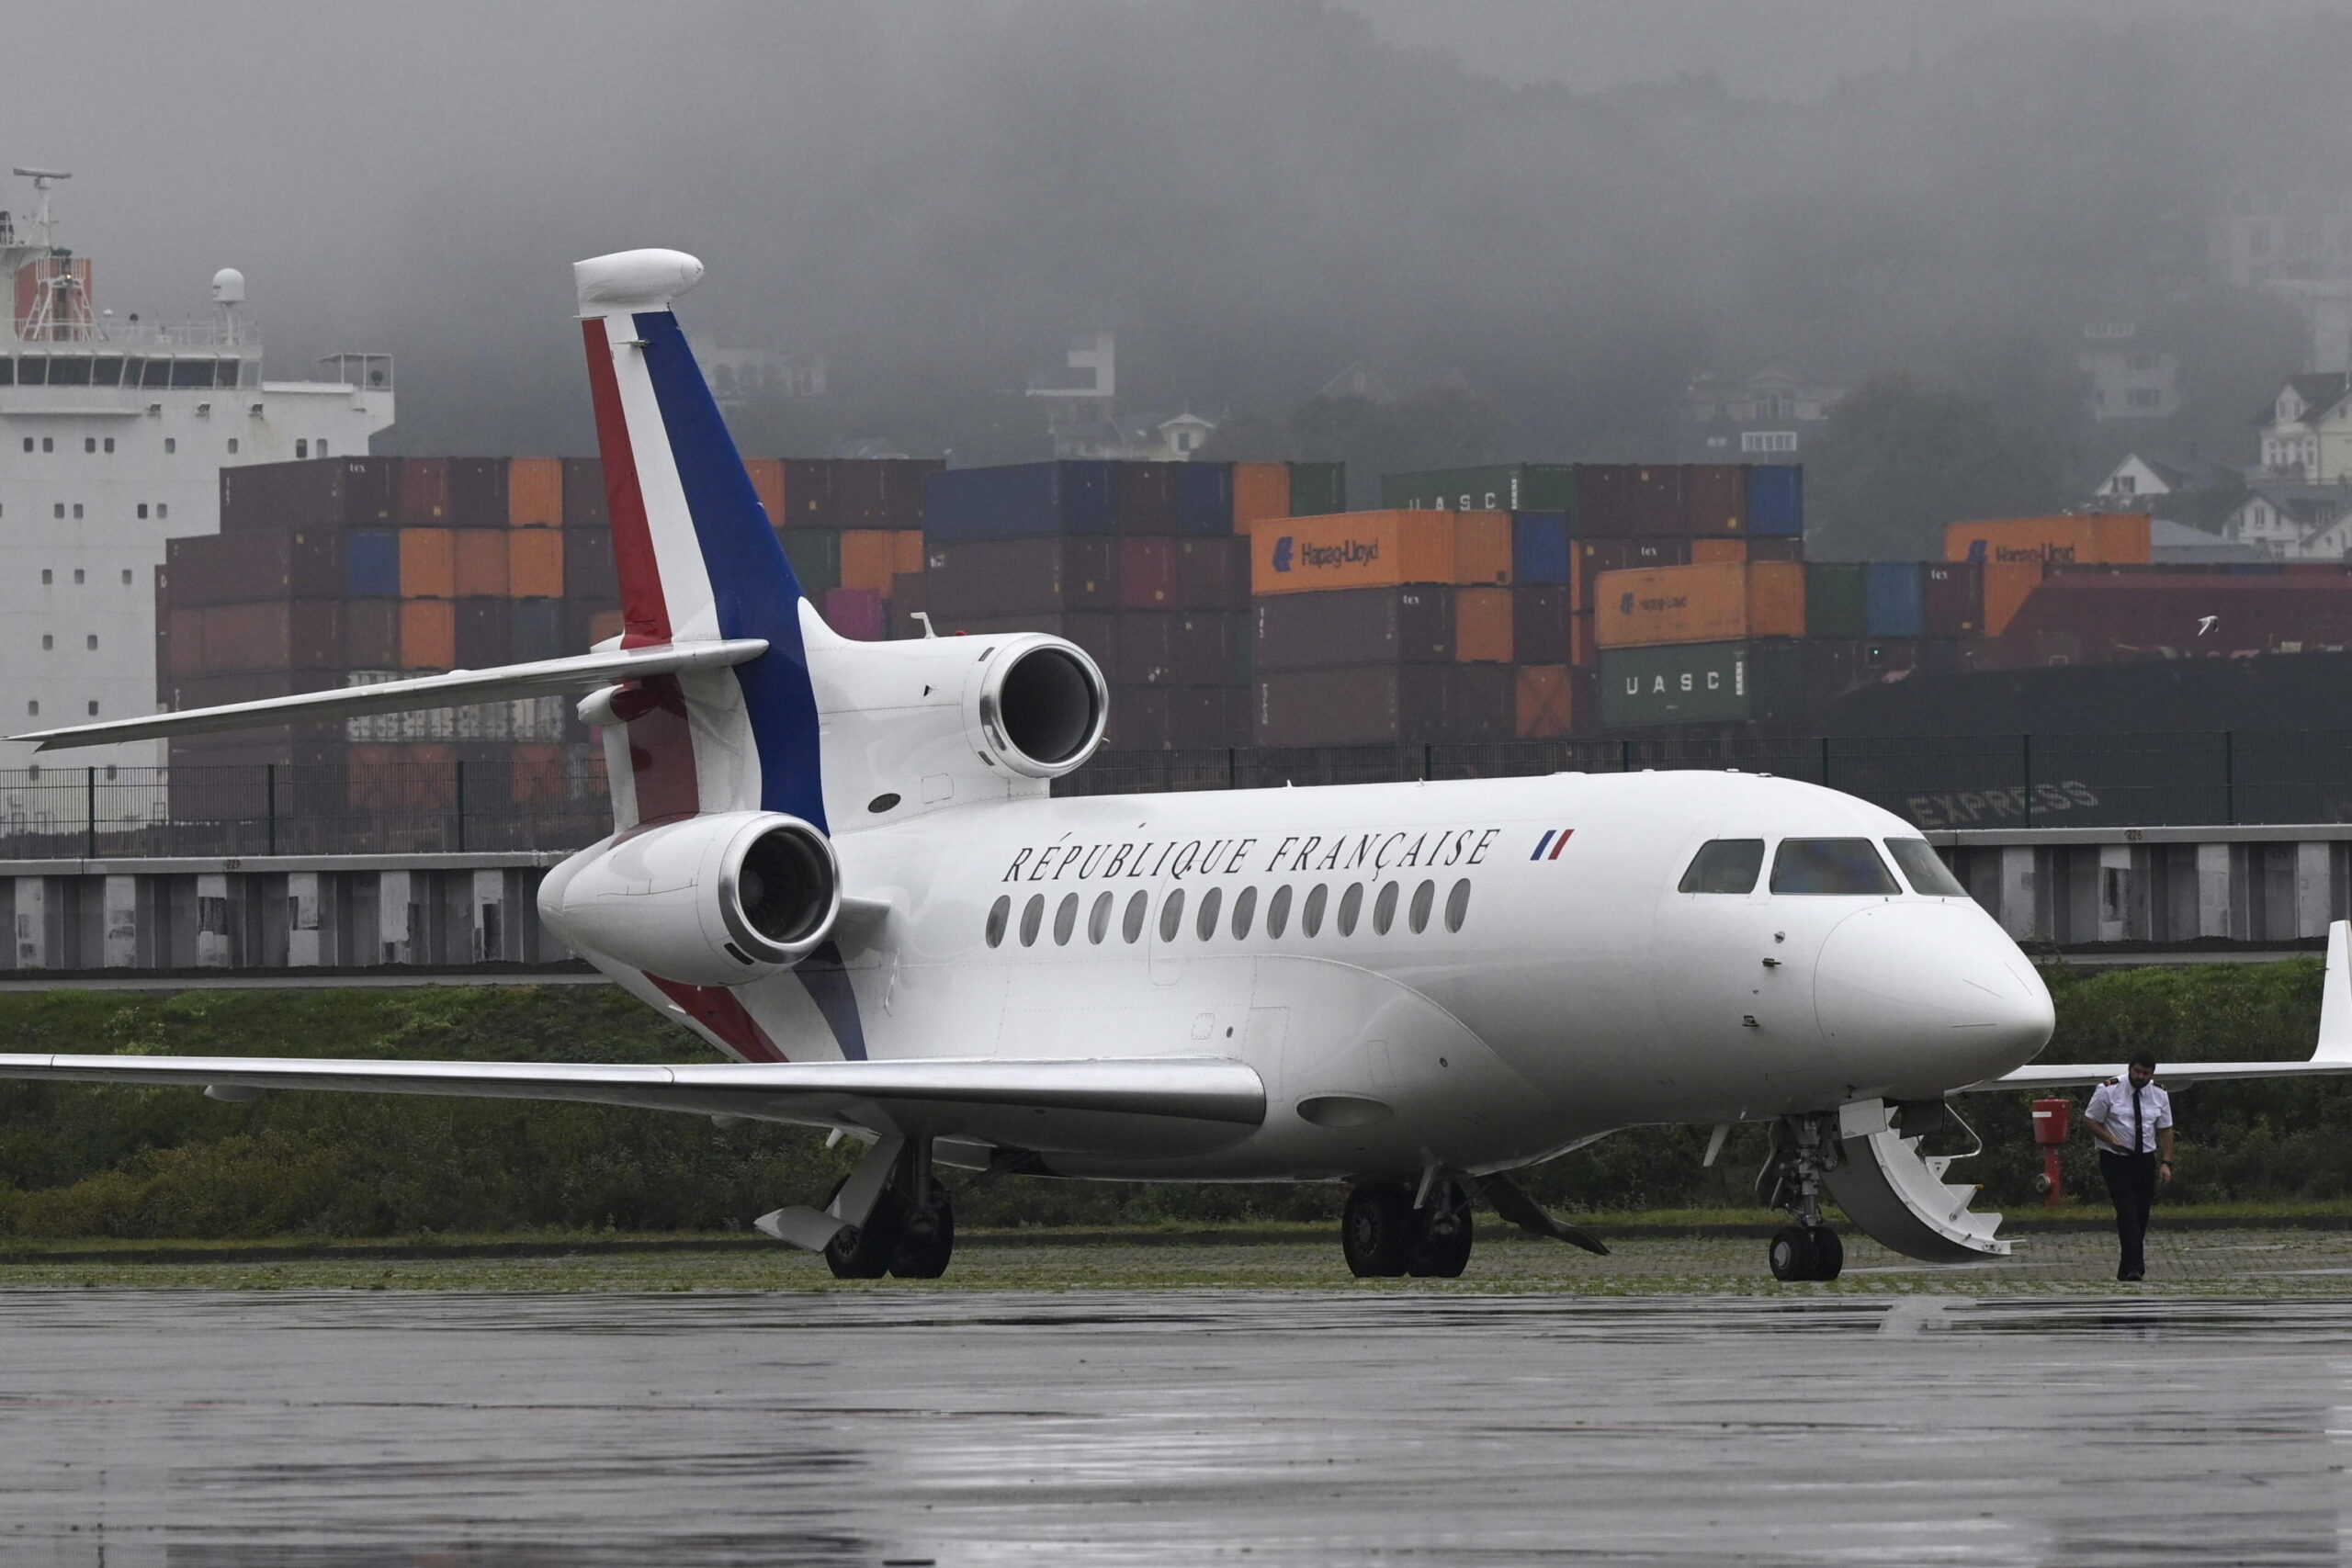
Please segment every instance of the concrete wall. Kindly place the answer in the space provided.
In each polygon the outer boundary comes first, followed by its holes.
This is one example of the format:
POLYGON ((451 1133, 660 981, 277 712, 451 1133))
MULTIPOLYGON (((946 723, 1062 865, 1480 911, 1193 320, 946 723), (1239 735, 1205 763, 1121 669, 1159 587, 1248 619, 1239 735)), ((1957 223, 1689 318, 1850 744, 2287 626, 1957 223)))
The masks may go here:
MULTIPOLYGON (((390 965, 451 971, 486 964, 548 965, 572 957, 537 918, 537 883, 563 856, 547 852, 0 863, 0 920, 14 936, 0 953, 0 973, 362 969, 390 965)), ((2290 827, 1941 830, 1927 834, 1973 895, 2015 936, 2074 948, 2112 943, 2278 945, 2324 941, 2330 921, 2352 917, 2352 824, 2290 827)))

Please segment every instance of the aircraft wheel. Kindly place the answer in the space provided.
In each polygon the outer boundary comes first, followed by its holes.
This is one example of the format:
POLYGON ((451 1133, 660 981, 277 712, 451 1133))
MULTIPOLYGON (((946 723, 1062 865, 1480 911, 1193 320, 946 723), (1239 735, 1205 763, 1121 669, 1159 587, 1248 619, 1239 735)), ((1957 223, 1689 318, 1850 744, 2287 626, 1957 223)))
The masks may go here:
POLYGON ((1475 1234, 1471 1204, 1458 1183, 1450 1180, 1438 1184, 1424 1207, 1413 1212, 1414 1232, 1408 1271, 1415 1277, 1456 1278, 1462 1275, 1471 1254, 1475 1234))
POLYGON ((886 1190, 878 1198, 865 1225, 843 1228, 824 1249, 825 1258, 834 1277, 843 1279, 879 1279, 888 1271, 901 1235, 901 1200, 895 1191, 886 1190))
POLYGON ((934 1184, 931 1202, 925 1207, 905 1204, 899 1240, 890 1260, 889 1273, 899 1279, 935 1279, 944 1275, 951 1260, 955 1243, 955 1224, 947 1193, 934 1184))
POLYGON ((1834 1280, 1841 1274, 1844 1258, 1842 1241, 1838 1233, 1826 1226, 1817 1226, 1809 1231, 1814 1255, 1814 1267, 1810 1278, 1823 1281, 1834 1280))
POLYGON ((1784 1281, 1802 1281, 1815 1278, 1816 1250, 1813 1239, 1815 1233, 1795 1225, 1788 1225, 1776 1232, 1770 1244, 1769 1261, 1774 1279, 1784 1281))
POLYGON ((1403 1276, 1408 1270, 1416 1226, 1409 1191, 1398 1184, 1374 1184, 1356 1187, 1351 1192, 1342 1219, 1342 1249, 1353 1275, 1365 1278, 1403 1276))

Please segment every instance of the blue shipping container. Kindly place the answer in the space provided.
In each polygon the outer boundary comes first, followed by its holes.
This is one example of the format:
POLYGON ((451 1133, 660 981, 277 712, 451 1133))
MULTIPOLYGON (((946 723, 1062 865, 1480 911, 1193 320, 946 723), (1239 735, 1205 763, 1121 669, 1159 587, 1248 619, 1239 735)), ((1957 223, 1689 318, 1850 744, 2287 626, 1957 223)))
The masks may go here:
POLYGON ((564 602, 558 599, 539 598, 514 600, 511 609, 511 659, 519 663, 552 659, 581 650, 564 647, 564 602))
POLYGON ((347 597, 395 597, 399 596, 399 551, 397 532, 386 529, 350 530, 345 538, 345 593, 347 597))
POLYGON ((1804 534, 1803 468, 1794 465, 1752 465, 1747 468, 1747 531, 1752 537, 1802 537, 1804 534))
POLYGON ((1106 535, 1114 532, 1111 465, 1102 461, 1069 461, 942 470, 925 477, 923 530, 928 541, 944 543, 1002 540, 1078 535, 1106 535))
POLYGON ((1566 513, 1518 512, 1512 514, 1513 579, 1516 583, 1563 584, 1569 582, 1569 527, 1566 513))
POLYGON ((1863 568, 1865 631, 1869 637, 1913 638, 1924 636, 1924 611, 1920 565, 1914 562, 1869 563, 1863 568))
POLYGON ((1232 465, 1228 463, 1189 461, 1172 467, 1174 527, 1179 536, 1229 536, 1232 532, 1232 465))

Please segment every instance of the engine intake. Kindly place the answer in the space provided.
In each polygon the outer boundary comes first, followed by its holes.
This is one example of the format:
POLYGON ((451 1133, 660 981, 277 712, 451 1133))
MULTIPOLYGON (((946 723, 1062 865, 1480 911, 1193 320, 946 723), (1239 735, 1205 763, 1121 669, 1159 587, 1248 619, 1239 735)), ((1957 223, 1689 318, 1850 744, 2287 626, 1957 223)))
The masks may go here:
POLYGON ((1046 779, 1062 776, 1082 764, 1101 744, 1108 715, 1108 687, 1093 660, 1075 646, 1058 638, 1035 634, 1020 638, 995 660, 983 679, 977 695, 978 729, 985 750, 1001 765, 1025 777, 1046 779))
POLYGON ((778 813, 738 812, 701 816, 649 828, 568 861, 541 885, 541 918, 574 949, 668 979, 700 985, 736 986, 789 968, 831 936, 842 905, 839 863, 827 835, 800 818, 778 813))

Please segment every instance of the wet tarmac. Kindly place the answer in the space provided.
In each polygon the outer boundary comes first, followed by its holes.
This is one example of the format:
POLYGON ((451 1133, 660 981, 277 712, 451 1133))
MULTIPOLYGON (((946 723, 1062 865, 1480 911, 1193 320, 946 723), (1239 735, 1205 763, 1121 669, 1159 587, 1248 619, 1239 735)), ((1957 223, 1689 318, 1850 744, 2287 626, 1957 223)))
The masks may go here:
POLYGON ((1532 1562, 1978 1564, 2335 1563, 2343 1556, 2352 1408, 2352 1304, 2323 1299, 1611 1298, 1280 1292, 516 1294, 26 1291, 0 1294, 0 1563, 9 1568, 361 1568, 535 1565, 1532 1562))

